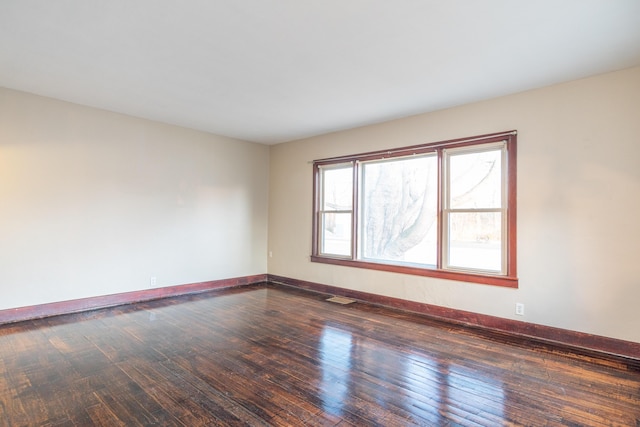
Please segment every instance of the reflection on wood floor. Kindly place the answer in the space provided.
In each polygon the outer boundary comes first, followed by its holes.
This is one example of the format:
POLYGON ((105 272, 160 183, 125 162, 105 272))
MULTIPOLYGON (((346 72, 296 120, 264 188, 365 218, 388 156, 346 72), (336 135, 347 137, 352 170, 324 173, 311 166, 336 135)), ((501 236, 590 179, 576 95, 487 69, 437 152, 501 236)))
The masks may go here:
POLYGON ((125 426, 148 425, 177 426, 222 425, 433 426, 566 425, 640 426, 640 373, 623 368, 492 340, 454 326, 438 323, 419 316, 359 303, 340 305, 324 301, 325 297, 288 288, 261 285, 162 300, 4 326, 0 328, 0 426, 125 426))

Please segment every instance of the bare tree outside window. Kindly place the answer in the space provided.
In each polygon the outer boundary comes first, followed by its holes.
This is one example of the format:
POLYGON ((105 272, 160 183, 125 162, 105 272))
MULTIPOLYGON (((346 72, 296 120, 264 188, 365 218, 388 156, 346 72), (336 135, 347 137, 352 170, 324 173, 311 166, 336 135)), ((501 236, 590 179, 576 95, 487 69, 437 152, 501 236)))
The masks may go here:
POLYGON ((314 210, 311 261, 324 263, 510 287, 517 287, 516 154, 517 131, 499 133, 345 156, 314 161, 314 210))
POLYGON ((435 265, 437 245, 435 229, 434 225, 437 219, 437 159, 435 155, 366 163, 362 164, 363 196, 363 257, 367 259, 396 261, 435 265))
POLYGON ((448 194, 446 206, 448 225, 447 233, 448 239, 448 250, 446 257, 449 266, 454 267, 502 271, 502 250, 503 214, 501 209, 502 205, 502 148, 485 151, 473 152, 462 151, 447 153, 448 183, 448 194))

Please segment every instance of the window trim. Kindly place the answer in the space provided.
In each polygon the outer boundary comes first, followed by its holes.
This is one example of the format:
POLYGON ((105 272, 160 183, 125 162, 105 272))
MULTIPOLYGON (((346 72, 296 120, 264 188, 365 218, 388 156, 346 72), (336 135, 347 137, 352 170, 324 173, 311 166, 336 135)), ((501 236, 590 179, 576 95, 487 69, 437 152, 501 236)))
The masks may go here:
POLYGON ((442 234, 440 253, 442 257, 441 261, 438 265, 444 270, 466 271, 476 274, 483 274, 505 276, 507 268, 508 244, 506 240, 501 240, 502 254, 499 272, 450 265, 451 247, 449 240, 450 236, 448 229, 451 222, 451 214, 481 212, 492 213, 500 213, 503 219, 500 233, 504 236, 508 236, 507 225, 509 221, 507 216, 509 204, 507 189, 508 183, 507 146, 506 141, 502 140, 498 142, 485 143, 468 146, 442 149, 442 156, 443 171, 441 176, 443 180, 442 186, 438 189, 442 192, 442 206, 439 211, 442 215, 442 225, 439 230, 442 234), (450 207, 451 187, 451 157, 461 154, 470 154, 494 151, 500 149, 501 164, 507 167, 501 167, 501 182, 507 185, 502 187, 501 199, 507 202, 496 208, 454 208, 450 207))
POLYGON ((517 165, 516 161, 517 149, 517 130, 456 139, 379 151, 317 160, 313 162, 313 189, 312 250, 310 260, 314 262, 407 274, 466 282, 514 288, 518 288, 517 267, 517 231, 516 227, 517 211, 517 165), (357 191, 352 191, 352 256, 348 258, 319 254, 319 231, 320 220, 319 211, 321 199, 320 166, 353 162, 353 189, 357 190, 359 177, 358 162, 392 158, 437 151, 438 159, 438 236, 439 242, 436 268, 429 268, 400 264, 366 261, 357 258, 359 204, 357 191), (506 147, 507 200, 506 275, 446 269, 442 268, 442 251, 443 215, 442 196, 443 150, 490 143, 505 141, 506 147))
MULTIPOLYGON (((342 209, 328 210, 324 209, 325 201, 323 200, 324 192, 322 186, 324 179, 318 179, 318 201, 317 216, 318 226, 316 227, 318 235, 317 256, 332 257, 343 259, 351 259, 356 258, 355 247, 353 240, 354 233, 353 228, 356 223, 354 219, 356 216, 356 205, 354 204, 353 191, 353 183, 352 186, 352 202, 350 210, 340 210, 342 209), (323 234, 320 230, 323 224, 323 215, 328 213, 341 214, 347 214, 351 215, 351 228, 350 232, 352 240, 349 248, 350 252, 348 255, 326 254, 322 252, 322 240, 321 235, 323 234)), ((317 175, 319 177, 323 175, 327 170, 336 169, 340 169, 347 166, 353 169, 354 162, 350 161, 337 163, 325 165, 326 167, 318 166, 317 175)))

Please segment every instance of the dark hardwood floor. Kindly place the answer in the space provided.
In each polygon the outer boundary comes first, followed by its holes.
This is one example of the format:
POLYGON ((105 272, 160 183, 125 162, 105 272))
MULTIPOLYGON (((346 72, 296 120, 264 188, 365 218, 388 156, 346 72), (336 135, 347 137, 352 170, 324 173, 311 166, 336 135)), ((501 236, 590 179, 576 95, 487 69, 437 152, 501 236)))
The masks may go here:
POLYGON ((344 306, 324 301, 324 296, 282 287, 256 285, 1 326, 0 331, 0 426, 119 426, 280 425, 483 426, 517 425, 534 426, 640 426, 640 373, 614 364, 602 363, 484 337, 456 326, 439 323, 420 316, 359 303, 344 306))

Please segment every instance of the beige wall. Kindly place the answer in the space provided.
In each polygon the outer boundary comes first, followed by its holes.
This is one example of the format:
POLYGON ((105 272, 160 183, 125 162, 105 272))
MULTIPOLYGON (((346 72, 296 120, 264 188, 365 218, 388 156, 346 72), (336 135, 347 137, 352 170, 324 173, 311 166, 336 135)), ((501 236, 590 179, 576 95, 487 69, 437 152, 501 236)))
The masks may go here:
POLYGON ((266 273, 268 178, 268 147, 221 137, 4 89, 0 90, 0 309, 144 289, 149 287, 151 275, 157 276, 157 287, 266 273))
POLYGON ((475 104, 270 147, 230 139, 0 88, 0 309, 145 289, 152 274, 162 286, 269 273, 453 308, 640 342, 640 262, 636 259, 640 251, 640 119, 640 67, 475 104), (518 180, 519 290, 311 263, 311 161, 315 159, 493 132, 515 129, 519 132, 518 180), (514 302, 525 303, 526 317, 514 316, 514 302), (273 253, 267 265, 267 249, 273 253))
POLYGON ((273 255, 269 260, 269 273, 336 286, 496 316, 640 342, 640 177, 640 67, 442 111, 274 146, 270 153, 269 248, 273 255), (312 160, 322 158, 502 131, 518 129, 518 246, 519 290, 313 263, 309 261, 311 242, 312 160), (526 317, 514 316, 515 302, 525 303, 526 317))

